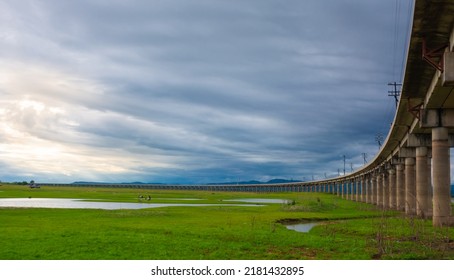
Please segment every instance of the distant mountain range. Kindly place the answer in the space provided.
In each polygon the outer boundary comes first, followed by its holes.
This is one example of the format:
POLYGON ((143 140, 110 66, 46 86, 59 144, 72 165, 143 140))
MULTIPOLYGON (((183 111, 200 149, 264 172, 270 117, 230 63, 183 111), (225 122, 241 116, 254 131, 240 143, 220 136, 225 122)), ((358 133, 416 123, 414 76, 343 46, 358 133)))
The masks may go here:
MULTIPOLYGON (((295 180, 277 179, 273 179, 266 182, 263 182, 255 180, 245 181, 234 182, 210 183, 204 185, 225 185, 246 184, 274 184, 283 183, 302 182, 300 181, 295 180)), ((96 182, 78 181, 71 183, 74 184, 84 185, 95 184, 117 184, 117 183, 96 182)), ((122 182, 118 184, 132 184, 136 185, 143 184, 167 185, 163 183, 154 183, 134 182, 122 182)))
POLYGON ((277 179, 273 179, 266 182, 259 181, 255 180, 245 181, 232 182, 214 183, 209 183, 206 185, 231 185, 240 184, 244 185, 251 184, 274 184, 283 183, 302 182, 300 181, 295 180, 277 179))

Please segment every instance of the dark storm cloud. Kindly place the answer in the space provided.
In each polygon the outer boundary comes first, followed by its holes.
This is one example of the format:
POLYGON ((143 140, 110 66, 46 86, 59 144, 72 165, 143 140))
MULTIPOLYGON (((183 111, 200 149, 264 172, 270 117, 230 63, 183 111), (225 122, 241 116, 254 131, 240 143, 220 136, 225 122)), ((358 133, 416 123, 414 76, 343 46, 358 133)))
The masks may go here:
MULTIPOLYGON (((13 1, 1 4, 0 59, 10 69, 1 83, 1 118, 4 123, 0 137, 5 138, 3 150, 24 149, 34 154, 30 158, 36 162, 34 173, 38 178, 42 171, 36 148, 58 146, 53 155, 59 161, 73 161, 42 176, 54 180, 135 180, 171 182, 205 182, 262 179, 277 177, 299 179, 336 174, 344 154, 358 166, 362 163, 361 153, 368 153, 371 159, 376 150, 375 134, 379 132, 386 134, 393 104, 388 101, 386 84, 393 78, 393 41, 395 1, 216 1, 208 0, 186 1, 55 1, 13 1)), ((409 21, 405 1, 402 5, 401 35, 405 32, 409 21)), ((18 164, 14 161, 6 161, 11 166, 18 164)))

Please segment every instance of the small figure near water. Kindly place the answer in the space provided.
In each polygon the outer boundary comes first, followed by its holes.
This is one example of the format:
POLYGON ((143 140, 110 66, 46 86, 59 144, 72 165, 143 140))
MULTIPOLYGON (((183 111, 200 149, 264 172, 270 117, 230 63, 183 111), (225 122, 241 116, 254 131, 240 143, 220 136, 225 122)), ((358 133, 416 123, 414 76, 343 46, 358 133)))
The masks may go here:
POLYGON ((144 199, 148 201, 152 200, 151 199, 151 196, 149 195, 146 197, 142 196, 144 195, 139 194, 138 198, 139 202, 143 202, 141 201, 144 200, 144 199))
POLYGON ((38 184, 37 185, 33 179, 31 182, 30 180, 29 188, 31 189, 36 188, 40 188, 40 186, 38 184))

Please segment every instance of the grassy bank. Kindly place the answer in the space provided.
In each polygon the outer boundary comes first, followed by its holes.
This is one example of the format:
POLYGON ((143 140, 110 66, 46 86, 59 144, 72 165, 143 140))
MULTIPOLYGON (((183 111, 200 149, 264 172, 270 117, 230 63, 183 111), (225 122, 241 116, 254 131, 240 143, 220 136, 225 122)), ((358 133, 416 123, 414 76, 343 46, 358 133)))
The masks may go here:
POLYGON ((221 206, 197 207, 172 207, 136 210, 41 209, 0 209, 0 259, 454 259, 454 228, 434 229, 431 225, 431 221, 407 218, 396 212, 382 212, 367 204, 346 201, 330 194, 292 193, 259 194, 186 191, 153 191, 129 189, 51 187, 31 190, 24 186, 2 185, 0 189, 0 198, 15 197, 81 198, 91 200, 138 202, 138 195, 151 196, 151 202, 183 202, 179 198, 189 198, 201 200, 185 200, 184 203, 201 203, 226 204, 225 200, 239 198, 279 198, 295 201, 289 205, 271 204, 261 207, 221 206), (288 230, 279 221, 315 220, 323 222, 308 233, 302 233, 288 230))

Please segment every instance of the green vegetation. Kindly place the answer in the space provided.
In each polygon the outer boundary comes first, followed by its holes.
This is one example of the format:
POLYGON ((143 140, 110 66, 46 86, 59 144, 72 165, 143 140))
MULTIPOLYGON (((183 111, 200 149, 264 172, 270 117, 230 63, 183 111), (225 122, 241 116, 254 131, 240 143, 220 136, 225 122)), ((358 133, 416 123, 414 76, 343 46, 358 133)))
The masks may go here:
POLYGON ((26 186, 3 184, 0 188, 0 198, 14 197, 19 198, 36 197, 59 198, 81 198, 91 200, 138 202, 138 195, 151 196, 151 203, 225 203, 225 199, 246 198, 279 198, 295 201, 286 205, 272 204, 262 207, 219 206, 199 207, 171 207, 134 210, 43 209, 0 208, 0 259, 196 259, 434 259, 454 259, 454 228, 433 229, 431 221, 403 217, 402 213, 377 211, 373 206, 344 200, 333 195, 312 193, 280 193, 264 194, 185 191, 153 191, 149 190, 77 187, 43 187, 39 189, 30 189, 26 186), (315 220, 323 222, 308 233, 303 233, 287 230, 280 221, 315 220), (195 198, 200 200, 178 200, 178 198, 195 198))

